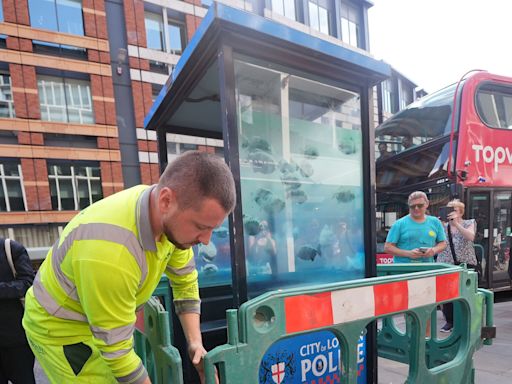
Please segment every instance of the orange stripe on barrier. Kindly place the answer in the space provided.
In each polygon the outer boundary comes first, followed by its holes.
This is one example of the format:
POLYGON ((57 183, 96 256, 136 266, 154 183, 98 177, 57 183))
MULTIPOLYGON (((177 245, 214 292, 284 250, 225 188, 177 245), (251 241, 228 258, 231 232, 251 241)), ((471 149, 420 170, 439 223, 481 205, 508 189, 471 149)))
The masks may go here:
POLYGON ((436 300, 437 302, 454 299, 460 297, 460 273, 457 272, 448 274, 436 276, 436 300))
POLYGON ((331 298, 331 292, 326 292, 312 295, 305 295, 286 297, 284 300, 286 320, 286 332, 289 333, 304 331, 331 325, 333 324, 333 320, 331 298))
POLYGON ((375 311, 375 316, 377 316, 398 311, 403 311, 408 309, 408 288, 407 281, 402 281, 385 284, 374 285, 375 311))

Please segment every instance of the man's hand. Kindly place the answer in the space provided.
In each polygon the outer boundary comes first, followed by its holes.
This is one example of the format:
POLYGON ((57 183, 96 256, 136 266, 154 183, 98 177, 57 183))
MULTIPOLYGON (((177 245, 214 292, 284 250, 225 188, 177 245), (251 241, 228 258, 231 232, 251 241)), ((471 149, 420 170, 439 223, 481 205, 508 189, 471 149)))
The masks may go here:
MULTIPOLYGON (((204 357, 207 353, 203 345, 199 343, 191 343, 188 347, 189 356, 200 377, 201 384, 205 384, 204 363, 204 357)), ((219 383, 218 374, 216 370, 215 375, 215 383, 217 384, 219 383)))
POLYGON ((434 257, 435 253, 436 254, 433 248, 428 248, 426 252, 422 255, 424 255, 424 257, 434 257))
POLYGON ((408 256, 412 259, 418 259, 424 257, 425 257, 425 253, 421 252, 418 247, 414 249, 409 251, 409 255, 408 256))

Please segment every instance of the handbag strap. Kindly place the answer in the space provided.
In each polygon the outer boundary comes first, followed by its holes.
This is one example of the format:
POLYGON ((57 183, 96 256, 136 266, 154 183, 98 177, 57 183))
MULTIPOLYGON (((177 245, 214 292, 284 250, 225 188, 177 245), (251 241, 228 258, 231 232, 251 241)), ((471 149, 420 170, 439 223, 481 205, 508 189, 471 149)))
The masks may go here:
POLYGON ((454 264, 460 264, 457 258, 455 251, 455 247, 454 247, 452 235, 451 228, 450 224, 448 222, 448 227, 447 229, 449 242, 450 248, 452 255, 453 261, 454 259, 454 264))
POLYGON ((10 240, 9 238, 6 238, 4 242, 5 251, 8 263, 12 272, 14 277, 16 278, 17 274, 16 270, 14 266, 11 249, 10 240))

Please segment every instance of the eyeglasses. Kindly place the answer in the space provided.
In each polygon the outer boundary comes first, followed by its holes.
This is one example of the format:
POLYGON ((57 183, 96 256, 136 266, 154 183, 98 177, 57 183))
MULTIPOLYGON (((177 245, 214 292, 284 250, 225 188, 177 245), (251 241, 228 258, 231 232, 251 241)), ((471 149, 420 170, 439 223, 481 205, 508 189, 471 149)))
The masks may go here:
POLYGON ((409 208, 412 209, 421 209, 426 205, 422 203, 421 204, 417 204, 409 205, 409 208))

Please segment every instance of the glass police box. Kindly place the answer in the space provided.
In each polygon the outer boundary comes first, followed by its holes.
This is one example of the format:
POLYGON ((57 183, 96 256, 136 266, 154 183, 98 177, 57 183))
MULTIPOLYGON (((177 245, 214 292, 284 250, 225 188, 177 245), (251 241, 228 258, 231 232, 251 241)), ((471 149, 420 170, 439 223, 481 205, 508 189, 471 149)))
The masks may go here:
POLYGON ((145 128, 157 131, 160 166, 164 169, 168 158, 168 142, 172 133, 224 140, 223 154, 234 175, 237 189, 237 207, 220 228, 215 229, 210 244, 200 245, 195 250, 202 302, 202 325, 206 345, 210 348, 225 341, 225 311, 267 291, 367 277, 375 274, 373 146, 370 129, 373 122, 373 86, 389 75, 389 65, 371 58, 365 51, 346 48, 340 41, 314 36, 250 13, 214 2, 145 120, 145 128))

